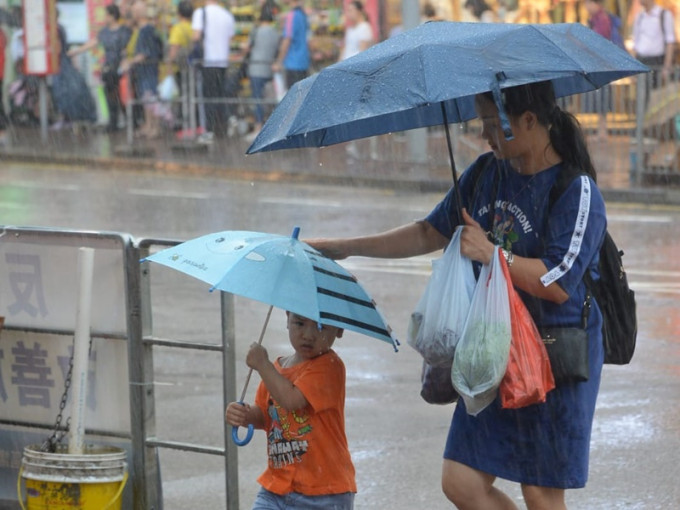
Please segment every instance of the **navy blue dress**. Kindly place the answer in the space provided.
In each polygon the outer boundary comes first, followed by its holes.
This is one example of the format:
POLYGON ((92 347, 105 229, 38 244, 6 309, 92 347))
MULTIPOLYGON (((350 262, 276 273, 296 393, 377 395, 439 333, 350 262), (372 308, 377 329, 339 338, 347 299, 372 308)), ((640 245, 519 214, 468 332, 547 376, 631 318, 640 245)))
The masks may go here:
MULTIPOLYGON (((541 279, 546 286, 555 280, 569 296, 568 301, 560 305, 519 292, 538 326, 579 326, 581 319, 582 307, 586 291, 583 276, 588 269, 597 280, 597 261, 606 228, 605 204, 596 185, 589 177, 576 177, 553 205, 549 207, 550 190, 563 165, 557 165, 532 176, 524 176, 513 170, 506 162, 495 159, 487 165, 491 154, 485 154, 472 165, 486 165, 473 194, 469 168, 461 177, 460 186, 463 205, 484 230, 492 231, 496 243, 522 257, 541 258, 549 271, 541 279)), ((449 431, 444 457, 501 478, 525 484, 565 489, 583 487, 587 481, 590 437, 603 360, 601 329, 602 315, 595 304, 591 309, 587 328, 589 341, 589 381, 564 384, 548 393, 546 402, 514 410, 502 409, 499 398, 476 416, 469 416, 461 399, 456 406, 449 431)), ((456 196, 453 188, 425 219, 447 238, 451 238, 455 225, 456 196)))

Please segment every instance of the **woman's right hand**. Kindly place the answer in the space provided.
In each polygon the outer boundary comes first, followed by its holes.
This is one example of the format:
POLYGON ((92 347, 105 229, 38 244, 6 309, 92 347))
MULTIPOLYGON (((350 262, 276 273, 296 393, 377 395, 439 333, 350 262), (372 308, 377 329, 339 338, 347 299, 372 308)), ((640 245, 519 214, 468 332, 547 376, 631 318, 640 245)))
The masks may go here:
POLYGON ((306 240, 303 241, 317 250, 327 257, 334 260, 341 260, 347 258, 349 255, 346 249, 345 241, 341 239, 321 238, 306 240))

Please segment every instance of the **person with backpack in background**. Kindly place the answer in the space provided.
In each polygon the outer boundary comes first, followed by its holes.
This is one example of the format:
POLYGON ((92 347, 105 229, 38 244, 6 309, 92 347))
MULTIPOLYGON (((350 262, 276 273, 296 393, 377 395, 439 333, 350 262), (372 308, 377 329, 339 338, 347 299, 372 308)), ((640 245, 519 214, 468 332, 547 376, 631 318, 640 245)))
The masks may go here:
MULTIPOLYGON (((605 9, 603 5, 603 0, 586 0, 584 5, 589 15, 588 22, 588 26, 598 34, 623 48, 623 43, 614 19, 617 18, 620 27, 620 18, 616 17, 605 9)), ((609 87, 604 87, 593 92, 590 97, 594 98, 595 106, 595 110, 598 114, 598 120, 597 141, 603 141, 607 139, 607 123, 606 112, 612 110, 611 91, 609 87)))
POLYGON ((151 139, 160 137, 158 117, 156 115, 157 91, 159 80, 159 65, 163 58, 163 44, 157 32, 148 15, 148 7, 143 1, 139 0, 132 5, 132 16, 138 29, 138 33, 133 56, 124 60, 121 64, 121 72, 130 72, 134 75, 133 82, 135 86, 135 98, 143 102, 144 112, 144 123, 137 133, 144 138, 151 139))
POLYGON ((475 417, 468 414, 464 400, 457 401, 444 453, 442 485, 446 497, 459 508, 517 510, 517 503, 493 484, 498 477, 520 483, 527 509, 566 510, 565 489, 583 488, 587 482, 591 432, 604 357, 603 318, 598 302, 588 299, 587 275, 598 281, 599 253, 606 236, 607 221, 604 201, 596 183, 596 174, 583 134, 575 117, 558 106, 551 81, 501 89, 502 106, 509 119, 514 139, 504 137, 499 112, 491 92, 476 95, 475 107, 482 124, 482 136, 492 151, 481 156, 462 174, 459 181, 460 203, 454 186, 437 206, 424 218, 382 233, 352 238, 311 239, 305 241, 328 257, 340 259, 350 256, 401 258, 427 254, 446 247, 457 228, 461 228, 461 254, 473 261, 477 269, 491 262, 495 250, 502 249, 513 282, 538 328, 553 326, 581 329, 586 344, 588 360, 587 381, 564 381, 548 393, 545 402, 517 409, 503 409, 499 396, 475 417), (567 183, 559 197, 551 201, 553 187, 564 179, 567 183))
MULTIPOLYGON (((652 69, 652 88, 656 88, 669 80, 674 59, 674 48, 676 40, 675 33, 675 24, 672 12, 656 4, 654 0, 639 0, 641 9, 635 18, 633 24, 633 45, 634 55, 638 60, 652 69), (661 81, 659 77, 659 70, 661 74, 661 81)), ((649 90, 647 90, 647 101, 649 96, 649 90)))

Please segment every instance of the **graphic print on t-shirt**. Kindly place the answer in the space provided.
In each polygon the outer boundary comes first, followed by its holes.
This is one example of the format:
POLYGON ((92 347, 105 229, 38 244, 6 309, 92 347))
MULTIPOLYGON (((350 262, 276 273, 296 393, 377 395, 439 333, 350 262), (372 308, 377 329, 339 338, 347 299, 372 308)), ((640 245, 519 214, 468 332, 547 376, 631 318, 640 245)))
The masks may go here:
POLYGON ((268 437, 268 455, 270 468, 279 469, 302 460, 302 456, 306 453, 309 445, 305 437, 313 428, 308 424, 309 416, 305 410, 301 410, 289 412, 270 399, 268 403, 268 413, 272 421, 268 437))
POLYGON ((532 225, 527 216, 519 205, 514 203, 502 200, 497 200, 495 204, 496 212, 494 215, 492 234, 495 244, 499 245, 504 249, 512 251, 512 245, 520 239, 520 235, 519 230, 524 236, 534 230, 532 225))

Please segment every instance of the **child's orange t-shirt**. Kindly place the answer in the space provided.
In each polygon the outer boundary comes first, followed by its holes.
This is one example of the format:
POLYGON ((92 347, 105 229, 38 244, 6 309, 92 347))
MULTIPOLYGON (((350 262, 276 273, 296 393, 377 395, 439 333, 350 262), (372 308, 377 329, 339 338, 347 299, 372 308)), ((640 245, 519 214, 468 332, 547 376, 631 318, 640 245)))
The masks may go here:
POLYGON ((279 406, 273 399, 263 383, 258 386, 255 403, 263 411, 267 436, 268 468, 257 480, 265 489, 276 494, 282 495, 294 492, 310 496, 356 492, 355 471, 349 451, 345 431, 344 409, 345 399, 345 366, 339 356, 332 350, 323 355, 290 368, 282 368, 278 359, 275 363, 276 369, 302 392, 309 404, 305 409, 289 412, 279 406))

